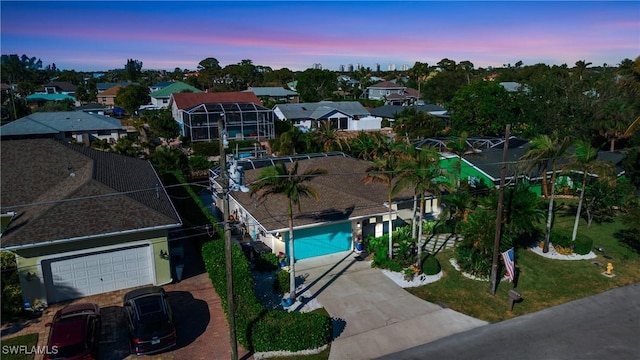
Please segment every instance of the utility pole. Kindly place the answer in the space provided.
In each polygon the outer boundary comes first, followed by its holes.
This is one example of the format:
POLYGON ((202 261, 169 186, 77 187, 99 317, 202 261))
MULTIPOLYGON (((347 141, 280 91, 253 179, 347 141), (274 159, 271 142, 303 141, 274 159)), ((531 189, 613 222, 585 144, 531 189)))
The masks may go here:
POLYGON ((233 276, 232 247, 231 234, 229 220, 229 194, 230 190, 229 185, 229 175, 226 166, 225 139, 223 135, 227 132, 224 123, 224 113, 221 113, 218 122, 218 129, 220 153, 220 162, 223 191, 223 213, 224 233, 226 264, 227 292, 227 300, 229 319, 230 342, 232 353, 232 360, 237 360, 238 356, 235 321, 235 306, 233 286, 233 276))
POLYGON ((505 140, 503 150, 501 169, 501 177, 500 182, 498 203, 496 221, 496 226, 492 266, 491 275, 491 287, 490 291, 491 295, 495 295, 497 289, 498 279, 498 261, 500 253, 499 247, 501 238, 502 224, 502 219, 504 191, 505 183, 506 167, 508 148, 510 133, 510 124, 507 124, 505 131, 505 140))

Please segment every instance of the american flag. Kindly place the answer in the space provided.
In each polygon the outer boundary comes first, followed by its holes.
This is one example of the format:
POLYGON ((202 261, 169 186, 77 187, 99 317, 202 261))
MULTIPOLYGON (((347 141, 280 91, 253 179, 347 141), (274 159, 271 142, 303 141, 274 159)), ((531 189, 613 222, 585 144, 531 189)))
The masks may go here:
POLYGON ((512 283, 514 280, 515 273, 514 272, 515 268, 514 253, 514 249, 513 247, 508 250, 502 253, 502 256, 505 264, 507 275, 512 283))

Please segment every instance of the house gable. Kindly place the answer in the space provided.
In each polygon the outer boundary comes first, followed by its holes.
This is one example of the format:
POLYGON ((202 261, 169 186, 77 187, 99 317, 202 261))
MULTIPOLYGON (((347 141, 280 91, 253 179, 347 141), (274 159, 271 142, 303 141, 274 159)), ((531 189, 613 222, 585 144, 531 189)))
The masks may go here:
POLYGON ((180 219, 150 163, 137 159, 49 139, 2 140, 2 212, 13 211, 17 214, 2 237, 2 247, 8 249, 50 245, 57 242, 66 242, 111 234, 140 232, 145 230, 177 227, 181 225, 180 219))

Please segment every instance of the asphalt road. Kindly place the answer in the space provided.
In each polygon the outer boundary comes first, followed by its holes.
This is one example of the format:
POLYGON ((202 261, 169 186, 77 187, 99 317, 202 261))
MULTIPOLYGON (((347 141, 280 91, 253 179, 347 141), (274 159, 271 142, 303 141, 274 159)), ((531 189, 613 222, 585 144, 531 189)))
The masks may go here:
POLYGON ((480 327, 406 350, 385 356, 379 359, 407 360, 412 359, 433 359, 476 360, 480 359, 559 360, 577 359, 582 360, 599 359, 636 360, 640 359, 640 282, 627 286, 501 322, 480 327))

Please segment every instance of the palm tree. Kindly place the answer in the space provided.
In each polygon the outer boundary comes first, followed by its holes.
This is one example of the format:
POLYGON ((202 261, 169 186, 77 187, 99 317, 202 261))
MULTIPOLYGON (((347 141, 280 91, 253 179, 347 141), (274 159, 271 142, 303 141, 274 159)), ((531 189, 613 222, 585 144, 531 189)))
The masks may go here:
POLYGON ((392 215, 393 210, 392 203, 392 197, 394 194, 394 181, 398 172, 398 166, 400 162, 400 154, 396 151, 392 151, 386 156, 377 157, 373 162, 373 165, 366 170, 366 175, 362 180, 365 185, 376 183, 384 184, 387 188, 389 216, 388 224, 389 228, 389 250, 388 254, 390 259, 392 258, 392 252, 393 248, 392 235, 393 228, 392 215))
POLYGON ((575 156, 572 162, 571 167, 582 172, 583 174, 577 211, 572 234, 572 241, 575 241, 577 233, 585 191, 586 183, 590 174, 595 173, 599 175, 598 180, 605 180, 609 178, 613 170, 611 164, 599 161, 596 160, 598 153, 597 149, 593 148, 587 141, 579 140, 576 144, 575 156))
POLYGON ((629 126, 625 132, 623 136, 625 137, 629 137, 633 135, 639 128, 640 130, 640 116, 638 116, 629 126))
POLYGON ((577 71, 579 76, 579 80, 582 81, 583 79, 583 75, 589 66, 593 64, 591 62, 587 62, 583 60, 580 60, 575 63, 576 66, 575 67, 577 71))
MULTIPOLYGON (((557 167, 557 161, 564 156, 570 144, 570 137, 558 138, 557 133, 552 136, 544 135, 540 135, 533 138, 530 142, 530 146, 526 153, 521 158, 520 160, 531 161, 529 168, 530 170, 541 162, 550 162, 552 171, 551 178, 548 213, 543 251, 546 254, 549 250, 549 241, 553 217, 554 198, 557 167)), ((545 171, 541 176, 545 181, 547 176, 545 171)))
POLYGON ((281 134, 279 138, 280 147, 279 148, 279 152, 283 155, 287 155, 289 154, 294 155, 300 152, 304 153, 305 143, 305 134, 298 128, 294 126, 289 130, 281 134))
POLYGON ((468 152, 473 149, 467 141, 468 135, 467 131, 463 131, 459 137, 453 140, 446 141, 446 146, 447 150, 458 156, 457 160, 453 165, 455 172, 456 178, 456 182, 458 189, 460 186, 461 175, 462 169, 462 157, 468 152))
POLYGON ((295 204, 300 212, 301 210, 300 202, 302 197, 310 197, 317 201, 319 197, 315 189, 305 184, 316 176, 328 173, 323 169, 312 169, 305 171, 302 175, 298 175, 298 162, 294 162, 289 168, 283 163, 279 163, 272 167, 266 168, 262 170, 257 181, 250 186, 250 195, 259 194, 258 200, 266 198, 273 195, 282 194, 286 197, 288 202, 289 250, 290 284, 290 300, 295 301, 296 297, 295 276, 295 259, 293 229, 293 208, 295 204))
POLYGON ((323 151, 328 152, 332 151, 336 148, 339 148, 341 152, 343 149, 343 141, 339 134, 340 130, 333 128, 330 121, 326 120, 320 123, 320 126, 313 131, 312 136, 322 147, 323 151))
MULTIPOLYGON (((441 190, 443 175, 444 171, 439 166, 439 154, 435 148, 429 146, 418 150, 414 148, 410 152, 410 156, 400 163, 398 175, 400 177, 394 186, 393 191, 395 193, 410 185, 414 187, 415 194, 419 200, 419 207, 418 222, 419 226, 418 233, 418 257, 416 266, 422 271, 423 228, 423 220, 425 199, 426 193, 436 194, 440 194, 441 190)), ((413 218, 416 218, 415 213, 413 218)))
POLYGON ((623 100, 619 98, 612 98, 614 99, 605 100, 605 103, 598 109, 594 115, 595 118, 599 123, 598 129, 600 134, 608 140, 610 144, 610 151, 615 151, 615 144, 617 140, 625 138, 629 128, 633 129, 630 119, 633 119, 633 109, 623 100))

